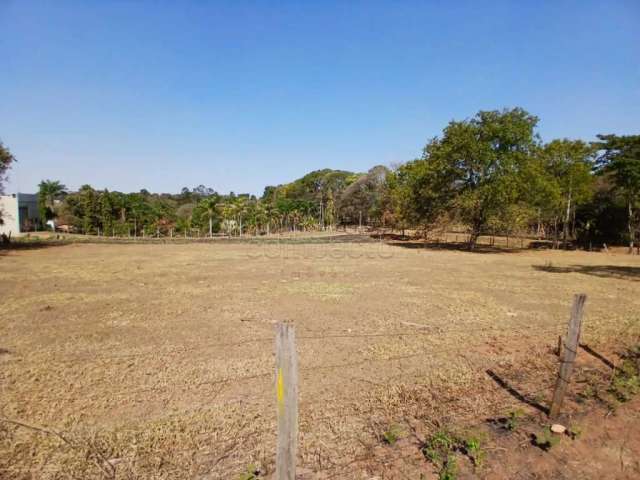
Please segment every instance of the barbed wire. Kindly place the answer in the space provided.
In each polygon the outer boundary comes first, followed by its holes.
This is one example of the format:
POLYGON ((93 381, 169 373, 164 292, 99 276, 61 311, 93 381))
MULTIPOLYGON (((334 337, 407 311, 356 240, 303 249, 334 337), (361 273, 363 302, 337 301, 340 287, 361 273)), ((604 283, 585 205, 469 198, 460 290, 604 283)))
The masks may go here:
MULTIPOLYGON (((439 355, 457 353, 456 360, 469 362, 465 357, 471 354, 472 349, 486 346, 483 342, 465 345, 457 345, 453 347, 430 349, 418 352, 389 356, 382 358, 369 357, 356 361, 331 364, 324 364, 300 367, 299 372, 305 373, 347 368, 384 362, 394 362, 423 357, 433 357, 439 355)), ((155 385, 133 389, 129 388, 109 393, 110 397, 132 396, 141 393, 157 392, 167 390, 179 390, 196 389, 205 385, 216 386, 231 384, 240 384, 244 382, 259 379, 274 378, 275 370, 253 374, 178 384, 155 385)), ((78 400, 78 395, 55 398, 58 400, 71 401, 78 400)), ((437 361, 450 363, 450 359, 438 358, 433 359, 437 361)), ((481 357, 475 361, 482 362, 485 358, 481 357)))
MULTIPOLYGON (((52 364, 66 364, 80 361, 95 362, 110 360, 128 360, 153 356, 157 356, 161 353, 167 354, 186 353, 215 348, 220 349, 238 347, 258 343, 274 343, 275 336, 261 337, 234 342, 218 342, 201 344, 190 346, 180 346, 173 350, 161 352, 157 350, 160 346, 156 346, 154 351, 106 355, 98 354, 74 355, 63 358, 49 358, 25 361, 24 357, 6 360, 1 363, 41 364, 45 360, 48 367, 52 364)), ((467 333, 471 330, 474 334, 490 332, 506 336, 510 333, 522 335, 522 331, 516 330, 512 332, 506 331, 502 328, 493 326, 486 328, 471 325, 458 329, 442 329, 436 326, 432 327, 439 329, 435 332, 425 332, 418 329, 409 331, 367 332, 326 333, 326 330, 311 330, 303 331, 301 335, 297 335, 297 340, 322 340, 340 338, 348 339, 355 338, 387 338, 446 335, 452 333, 467 333)), ((564 325, 558 324, 540 327, 532 326, 526 328, 531 330, 536 334, 556 332, 564 325)), ((424 328, 432 328, 429 324, 424 328)))

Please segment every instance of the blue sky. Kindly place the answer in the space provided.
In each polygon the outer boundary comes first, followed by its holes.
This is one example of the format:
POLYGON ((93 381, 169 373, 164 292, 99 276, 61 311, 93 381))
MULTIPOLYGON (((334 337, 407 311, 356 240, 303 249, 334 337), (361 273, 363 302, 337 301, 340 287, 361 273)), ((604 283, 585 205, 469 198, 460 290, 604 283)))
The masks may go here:
POLYGON ((363 171, 378 163, 388 165, 416 158, 429 138, 439 134, 449 120, 471 117, 477 110, 521 106, 540 117, 539 130, 544 140, 560 137, 591 139, 598 133, 640 133, 640 1, 621 2, 514 2, 297 1, 161 2, 0 0, 0 138, 20 161, 12 171, 8 190, 33 191, 42 178, 58 179, 74 189, 87 182, 98 188, 175 192, 201 183, 219 190, 261 194, 264 186, 293 180, 307 172, 324 167, 363 171))

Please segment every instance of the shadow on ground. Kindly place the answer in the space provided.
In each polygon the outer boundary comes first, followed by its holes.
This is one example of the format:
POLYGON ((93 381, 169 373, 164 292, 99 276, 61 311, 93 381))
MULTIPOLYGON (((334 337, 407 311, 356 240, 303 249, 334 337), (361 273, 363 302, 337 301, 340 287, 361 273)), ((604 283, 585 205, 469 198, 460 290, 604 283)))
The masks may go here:
POLYGON ((0 256, 5 255, 12 251, 37 250, 54 247, 66 245, 69 243, 61 240, 59 241, 31 241, 27 242, 23 241, 6 243, 0 243, 0 256))
POLYGON ((534 265, 533 269, 550 273, 578 273, 605 278, 627 279, 640 281, 640 267, 630 266, 602 265, 574 265, 563 267, 558 267, 551 265, 534 265))
POLYGON ((486 370, 487 375, 499 386, 502 388, 517 400, 534 408, 543 413, 548 414, 549 412, 548 408, 533 399, 530 394, 522 393, 514 387, 506 380, 501 377, 491 369, 486 370))
MULTIPOLYGON (((385 234, 383 237, 386 244, 391 246, 412 249, 439 250, 460 251, 481 254, 504 254, 517 252, 522 249, 516 248, 512 248, 500 247, 483 244, 477 244, 473 250, 469 249, 468 243, 464 242, 444 242, 428 241, 413 239, 408 239, 399 235, 395 235, 385 234)), ((373 235, 372 238, 379 238, 379 235, 373 235)))
POLYGON ((615 366, 613 362, 600 353, 598 352, 588 345, 580 342, 579 347, 581 348, 587 353, 599 360, 605 365, 611 369, 615 369, 615 366))

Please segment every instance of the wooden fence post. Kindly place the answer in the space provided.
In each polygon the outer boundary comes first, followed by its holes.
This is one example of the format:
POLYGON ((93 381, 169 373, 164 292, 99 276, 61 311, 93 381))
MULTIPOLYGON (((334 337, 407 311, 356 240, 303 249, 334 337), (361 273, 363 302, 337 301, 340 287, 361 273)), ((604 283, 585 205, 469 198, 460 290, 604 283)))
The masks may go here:
POLYGON ((573 369, 578 347, 585 302, 587 298, 585 294, 579 294, 574 296, 574 300, 569 321, 568 332, 563 343, 560 354, 560 367, 554 393, 549 412, 549 417, 553 419, 557 418, 560 412, 573 369))
POLYGON ((276 354, 276 387, 277 409, 277 442, 276 465, 276 480, 295 480, 298 433, 298 377, 297 358, 294 325, 279 322, 276 326, 276 338, 275 342, 276 354))

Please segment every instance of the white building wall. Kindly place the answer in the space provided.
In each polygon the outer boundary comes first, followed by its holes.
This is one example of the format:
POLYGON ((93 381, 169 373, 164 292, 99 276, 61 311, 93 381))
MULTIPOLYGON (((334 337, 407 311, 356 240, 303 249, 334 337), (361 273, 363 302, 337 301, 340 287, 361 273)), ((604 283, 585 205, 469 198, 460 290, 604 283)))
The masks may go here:
POLYGON ((0 210, 3 224, 0 227, 0 234, 5 233, 3 234, 16 236, 20 233, 19 224, 19 217, 18 200, 17 195, 8 195, 4 196, 0 196, 0 210))

